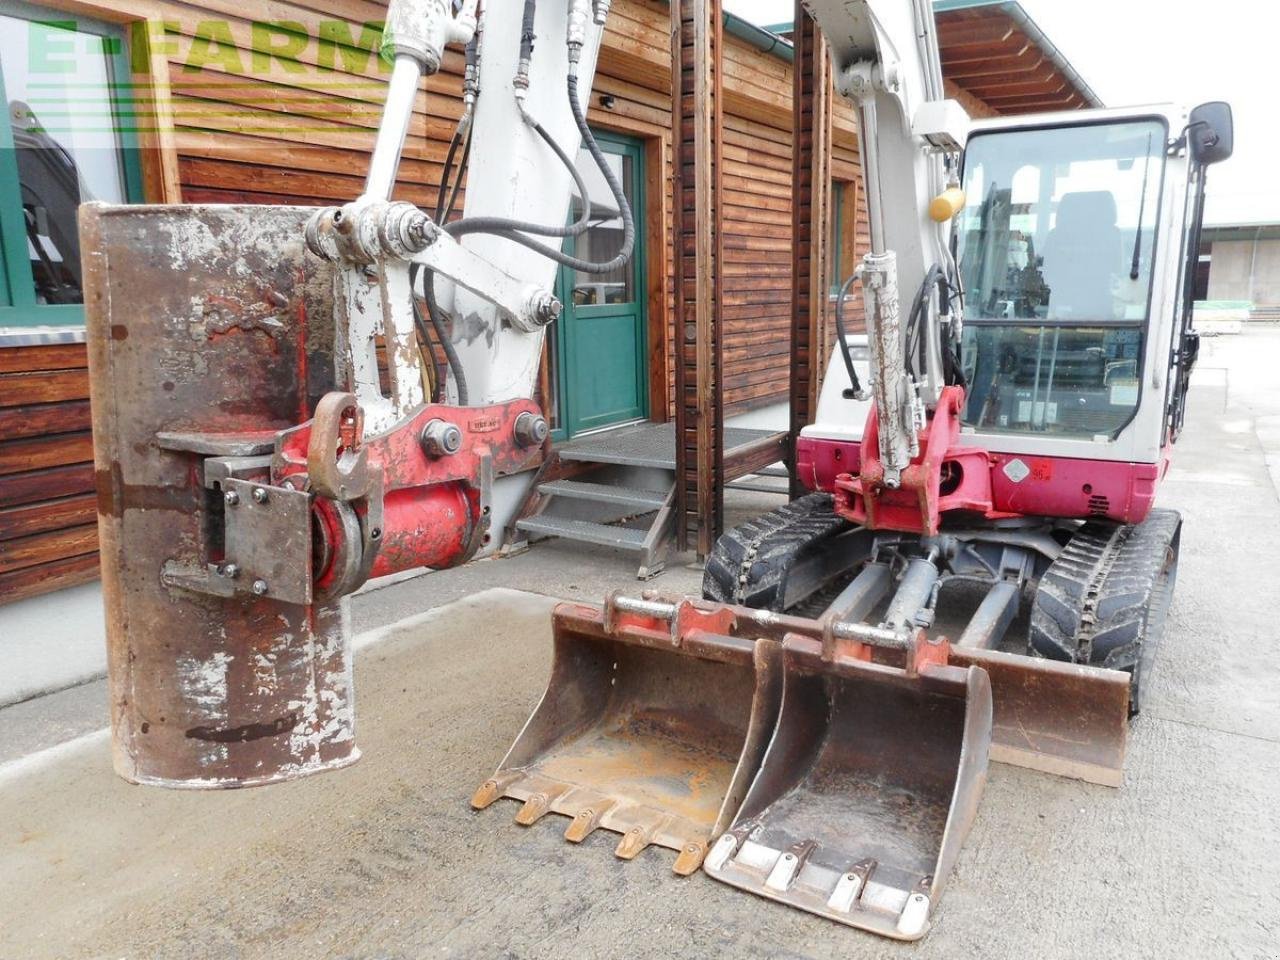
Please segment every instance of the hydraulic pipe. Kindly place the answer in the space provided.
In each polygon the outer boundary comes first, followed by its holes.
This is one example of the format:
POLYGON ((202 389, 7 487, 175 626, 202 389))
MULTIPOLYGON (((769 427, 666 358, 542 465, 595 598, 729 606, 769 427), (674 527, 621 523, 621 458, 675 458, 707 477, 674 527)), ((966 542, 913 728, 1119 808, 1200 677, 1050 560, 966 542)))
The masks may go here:
POLYGON ((412 117, 423 70, 421 63, 410 55, 399 55, 395 59, 381 122, 375 144, 365 188, 366 199, 385 201, 391 198, 412 117))
POLYGON ((870 240, 870 253, 878 256, 885 253, 885 231, 881 197, 881 184, 877 143, 878 132, 876 103, 874 95, 868 94, 860 99, 861 122, 859 131, 861 151, 865 180, 865 195, 867 200, 870 240))
POLYGON ((917 617, 926 606, 939 576, 939 571, 932 559, 914 558, 909 561, 907 569, 891 602, 882 626, 895 631, 916 629, 917 617))

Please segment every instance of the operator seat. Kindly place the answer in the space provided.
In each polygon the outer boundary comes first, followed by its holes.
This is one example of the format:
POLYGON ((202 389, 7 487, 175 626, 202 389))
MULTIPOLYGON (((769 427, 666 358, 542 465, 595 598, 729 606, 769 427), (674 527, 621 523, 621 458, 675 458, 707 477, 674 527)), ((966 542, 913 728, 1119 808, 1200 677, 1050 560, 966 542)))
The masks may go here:
POLYGON ((1045 243, 1043 277, 1050 290, 1048 317, 1052 319, 1115 320, 1115 299, 1112 292, 1113 281, 1123 268, 1122 236, 1117 224, 1117 209, 1114 195, 1108 191, 1082 191, 1064 194, 1059 203, 1056 222, 1045 243))

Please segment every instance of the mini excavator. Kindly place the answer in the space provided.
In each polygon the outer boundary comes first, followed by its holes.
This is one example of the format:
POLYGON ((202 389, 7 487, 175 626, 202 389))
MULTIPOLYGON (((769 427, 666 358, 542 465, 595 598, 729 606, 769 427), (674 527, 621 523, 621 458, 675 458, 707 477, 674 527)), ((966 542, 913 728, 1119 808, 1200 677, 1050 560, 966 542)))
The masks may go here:
MULTIPOLYGON (((899 940, 923 937, 979 805, 990 759, 1119 786, 1128 718, 1137 709, 1176 573, 1180 517, 1152 506, 1180 430, 1197 343, 1189 317, 1207 168, 1231 154, 1231 112, 1225 104, 1092 111, 975 121, 945 96, 928 0, 813 0, 805 6, 828 40, 837 90, 858 108, 872 247, 838 297, 838 346, 814 423, 797 438, 794 471, 812 493, 723 536, 707 562, 704 598, 611 595, 603 605, 561 604, 554 614, 554 658, 548 689, 506 757, 471 799, 479 810, 511 797, 525 826, 561 814, 569 842, 612 830, 625 860, 654 845, 677 851, 673 867, 899 940), (866 335, 846 331, 842 305, 856 282, 865 301, 866 335)), ((382 53, 392 66, 385 109, 362 196, 332 208, 84 205, 80 211, 116 771, 134 783, 191 788, 252 787, 339 768, 356 761, 348 597, 370 579, 420 567, 447 568, 497 551, 550 441, 534 395, 545 330, 561 313, 551 288, 558 265, 602 275, 627 262, 634 246, 634 216, 584 117, 609 0, 392 0, 382 53), (438 71, 449 45, 465 47, 464 105, 432 212, 392 197, 422 78, 438 71), (591 222, 578 149, 586 149, 615 198, 624 241, 610 261, 579 260, 561 248, 591 222), (464 170, 468 185, 461 217, 452 216, 464 170)))

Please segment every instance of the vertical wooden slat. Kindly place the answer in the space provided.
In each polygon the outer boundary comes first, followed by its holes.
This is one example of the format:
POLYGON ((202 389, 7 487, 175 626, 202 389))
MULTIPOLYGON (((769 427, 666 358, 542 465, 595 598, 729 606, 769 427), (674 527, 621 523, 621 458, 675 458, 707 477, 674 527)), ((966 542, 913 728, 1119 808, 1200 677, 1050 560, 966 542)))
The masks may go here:
POLYGON ((145 45, 144 54, 149 65, 150 105, 153 115, 148 122, 141 123, 138 136, 142 155, 143 186, 146 203, 177 204, 183 200, 168 58, 163 43, 157 43, 157 38, 163 36, 163 24, 143 21, 136 24, 132 34, 133 41, 145 45))
POLYGON ((648 306, 648 326, 647 335, 650 421, 665 424, 671 419, 668 374, 670 363, 668 328, 671 279, 668 269, 670 245, 670 220, 667 201, 670 142, 667 136, 644 139, 646 188, 646 240, 649 253, 646 259, 646 275, 648 306))
MULTIPOLYGON (((792 158, 793 198, 792 319, 790 366, 790 423, 792 442, 814 417, 827 352, 824 348, 824 322, 830 285, 827 252, 831 195, 832 88, 826 42, 799 0, 795 4, 793 91, 793 151, 792 158)), ((797 497, 803 489, 795 476, 793 451, 791 493, 797 497)))
POLYGON ((722 30, 723 16, 719 0, 676 0, 671 5, 673 66, 672 115, 675 190, 676 290, 677 345, 676 356, 676 472, 677 542, 679 549, 695 548, 700 556, 708 555, 723 528, 722 322, 718 292, 721 288, 722 237, 719 201, 723 162, 722 30))

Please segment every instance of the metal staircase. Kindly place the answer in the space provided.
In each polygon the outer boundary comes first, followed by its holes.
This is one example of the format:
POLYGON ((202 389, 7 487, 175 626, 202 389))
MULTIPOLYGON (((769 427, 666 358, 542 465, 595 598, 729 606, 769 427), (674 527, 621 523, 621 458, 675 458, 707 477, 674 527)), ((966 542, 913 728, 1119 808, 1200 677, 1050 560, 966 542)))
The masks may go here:
MULTIPOLYGON (((531 540, 553 537, 618 549, 636 556, 639 578, 647 579, 661 572, 671 547, 675 518, 675 434, 672 425, 638 424, 576 439, 556 448, 553 468, 536 486, 525 516, 515 524, 516 531, 531 540)), ((725 445, 755 445, 776 435, 761 430, 727 429, 725 445)), ((767 462, 770 455, 756 457, 767 462)))
POLYGON ((536 515, 517 521, 517 529, 531 538, 555 537, 613 548, 634 554, 637 559, 639 579, 647 579, 661 572, 669 549, 673 529, 674 471, 605 464, 570 479, 539 483, 535 489, 540 500, 536 515))

